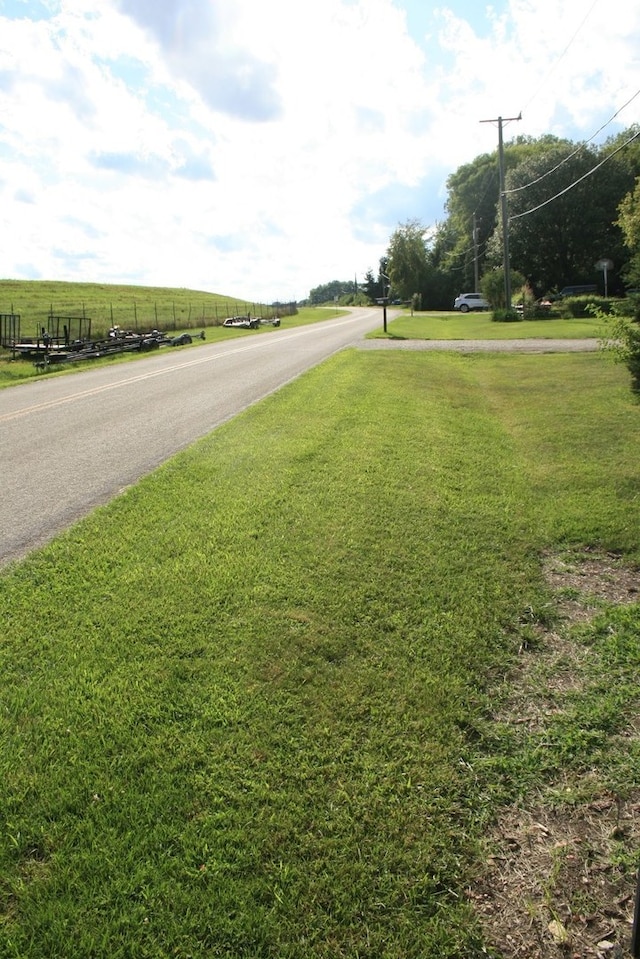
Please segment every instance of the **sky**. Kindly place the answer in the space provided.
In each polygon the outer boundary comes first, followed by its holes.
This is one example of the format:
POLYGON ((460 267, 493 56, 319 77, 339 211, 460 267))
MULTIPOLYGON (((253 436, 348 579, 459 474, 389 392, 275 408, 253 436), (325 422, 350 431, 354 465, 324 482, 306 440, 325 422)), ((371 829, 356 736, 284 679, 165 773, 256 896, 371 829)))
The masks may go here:
POLYGON ((338 279, 361 281, 369 268, 376 274, 394 229, 413 218, 431 230, 446 219, 447 178, 461 166, 497 149, 499 116, 504 119, 504 137, 552 135, 597 144, 639 122, 640 92, 640 0, 355 0, 0 0, 0 278, 135 284, 196 289, 259 302, 303 300, 313 287, 338 279))

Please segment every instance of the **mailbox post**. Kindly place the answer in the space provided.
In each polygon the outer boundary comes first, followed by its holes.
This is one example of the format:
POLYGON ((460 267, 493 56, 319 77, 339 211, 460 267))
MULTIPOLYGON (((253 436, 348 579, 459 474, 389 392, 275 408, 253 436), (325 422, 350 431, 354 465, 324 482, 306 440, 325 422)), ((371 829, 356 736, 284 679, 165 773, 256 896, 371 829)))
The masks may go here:
POLYGON ((384 273, 380 272, 380 276, 387 281, 386 294, 385 291, 385 286, 383 281, 383 296, 380 301, 383 306, 383 329, 386 334, 387 330, 387 305, 389 301, 390 285, 390 278, 384 273))

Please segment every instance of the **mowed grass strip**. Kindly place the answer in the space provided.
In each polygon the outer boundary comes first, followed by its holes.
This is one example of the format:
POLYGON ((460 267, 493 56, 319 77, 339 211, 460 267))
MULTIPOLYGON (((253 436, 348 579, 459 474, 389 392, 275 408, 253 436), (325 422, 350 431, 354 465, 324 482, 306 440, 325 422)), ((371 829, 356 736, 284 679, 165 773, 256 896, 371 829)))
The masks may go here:
POLYGON ((559 318, 553 317, 512 322, 493 322, 492 312, 472 312, 465 314, 454 312, 425 312, 412 315, 403 314, 394 319, 389 319, 386 335, 382 329, 368 335, 373 338, 445 340, 503 340, 541 338, 546 339, 599 339, 606 334, 605 326, 601 320, 593 318, 559 318))
POLYGON ((517 793, 508 766, 481 761, 500 742, 486 735, 488 698, 516 655, 523 612, 545 607, 539 554, 552 543, 594 543, 632 553, 637 547, 639 418, 622 372, 599 356, 483 357, 343 352, 215 432, 0 579, 3 634, 0 650, 1 893, 0 954, 19 957, 355 957, 467 957, 481 954, 482 937, 465 893, 496 805, 517 793))

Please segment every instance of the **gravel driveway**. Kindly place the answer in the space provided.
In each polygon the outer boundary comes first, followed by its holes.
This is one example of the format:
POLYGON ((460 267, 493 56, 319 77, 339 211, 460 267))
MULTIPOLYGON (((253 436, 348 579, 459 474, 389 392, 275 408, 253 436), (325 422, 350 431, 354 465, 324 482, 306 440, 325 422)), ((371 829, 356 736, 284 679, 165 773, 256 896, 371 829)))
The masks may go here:
POLYGON ((453 351, 466 353, 479 352, 555 353, 570 352, 584 352, 599 351, 601 342, 597 339, 549 339, 539 338, 500 340, 433 340, 411 339, 383 339, 365 339, 358 346, 364 349, 400 349, 418 351, 453 351))

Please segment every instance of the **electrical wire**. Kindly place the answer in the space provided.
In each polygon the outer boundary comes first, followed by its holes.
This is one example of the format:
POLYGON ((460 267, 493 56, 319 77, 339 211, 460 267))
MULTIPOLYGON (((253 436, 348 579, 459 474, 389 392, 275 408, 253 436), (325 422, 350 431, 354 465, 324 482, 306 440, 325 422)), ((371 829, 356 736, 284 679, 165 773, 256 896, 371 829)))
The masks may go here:
POLYGON ((509 217, 509 221, 521 218, 535 212, 567 193, 577 185, 589 177, 625 147, 634 140, 640 137, 640 131, 635 133, 627 140, 590 170, 557 194, 531 209, 509 217))
POLYGON ((522 112, 524 112, 530 104, 537 96, 542 88, 558 65, 564 57, 597 4, 598 0, 594 0, 591 6, 573 35, 566 46, 563 51, 547 72, 537 89, 528 100, 522 112))
POLYGON ((588 139, 579 144, 575 150, 556 165, 532 181, 524 185, 508 190, 504 190, 506 196, 515 193, 520 192, 540 182, 549 175, 553 173, 579 153, 581 149, 589 143, 607 126, 640 94, 640 89, 634 95, 613 114, 611 118, 607 121, 588 139))

